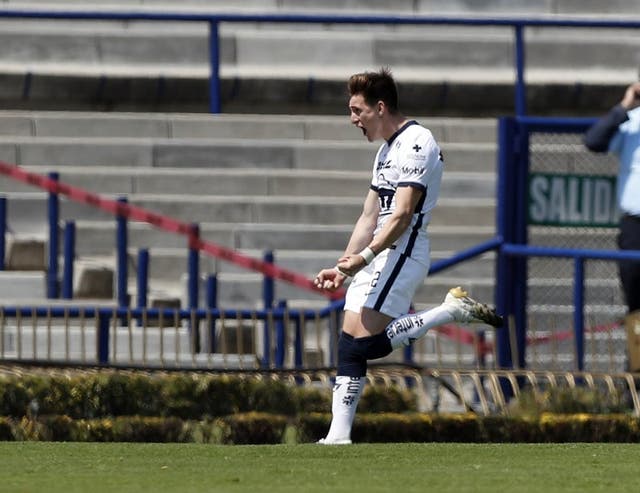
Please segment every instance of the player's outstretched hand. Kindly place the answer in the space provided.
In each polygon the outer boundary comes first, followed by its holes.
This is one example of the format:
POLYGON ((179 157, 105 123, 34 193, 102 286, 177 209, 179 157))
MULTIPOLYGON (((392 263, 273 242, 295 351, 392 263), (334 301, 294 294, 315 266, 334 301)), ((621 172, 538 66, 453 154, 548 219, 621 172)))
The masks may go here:
POLYGON ((348 276, 341 274, 335 267, 330 269, 325 269, 321 270, 315 278, 314 283, 317 288, 332 292, 338 290, 344 283, 348 276))

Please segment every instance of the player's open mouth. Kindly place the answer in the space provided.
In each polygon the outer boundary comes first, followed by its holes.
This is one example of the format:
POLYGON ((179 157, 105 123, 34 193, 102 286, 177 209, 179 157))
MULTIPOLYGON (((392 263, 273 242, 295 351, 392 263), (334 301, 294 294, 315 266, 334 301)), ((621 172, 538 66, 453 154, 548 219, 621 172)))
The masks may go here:
POLYGON ((361 130, 364 136, 368 135, 367 134, 367 132, 366 128, 362 127, 360 127, 361 130))

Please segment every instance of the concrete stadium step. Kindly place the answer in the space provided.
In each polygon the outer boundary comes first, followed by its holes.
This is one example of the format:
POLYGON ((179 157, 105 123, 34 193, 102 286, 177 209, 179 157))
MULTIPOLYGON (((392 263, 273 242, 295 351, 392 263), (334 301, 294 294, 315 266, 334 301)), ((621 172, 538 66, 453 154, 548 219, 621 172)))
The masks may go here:
MULTIPOLYGON (((513 109, 512 28, 465 28, 458 26, 431 26, 427 29, 401 26, 378 29, 348 26, 285 26, 254 23, 221 31, 221 60, 222 96, 224 111, 249 111, 253 109, 294 113, 309 112, 329 113, 344 110, 344 80, 356 70, 384 65, 393 67, 401 87, 414 108, 465 114, 513 109)), ((81 30, 51 32, 51 27, 39 28, 32 21, 28 30, 5 23, 4 55, 0 52, 0 72, 5 72, 6 106, 27 107, 171 108, 207 111, 209 67, 206 54, 208 44, 205 29, 174 29, 167 35, 149 30, 134 32, 116 23, 114 32, 81 30)), ((593 30, 536 28, 527 30, 527 73, 531 107, 548 112, 566 108, 575 111, 598 111, 614 103, 612 87, 622 87, 635 78, 635 68, 625 61, 633 59, 638 40, 632 34, 607 29, 594 36, 593 30)), ((159 22, 156 31, 164 29, 159 22)))
MULTIPOLYGON (((192 168, 204 167, 223 168, 315 169, 360 171, 369 169, 377 146, 360 142, 336 142, 276 140, 245 140, 240 143, 222 139, 210 139, 205 142, 201 139, 154 139, 147 141, 135 138, 63 138, 0 137, 0 159, 17 165, 42 166, 51 169, 63 165, 192 168)), ((496 164, 496 143, 443 143, 441 147, 448 171, 494 171, 496 164)))
MULTIPOLYGON (((212 139, 267 139, 353 141, 364 142, 361 132, 350 123, 347 116, 313 115, 212 114, 148 113, 128 113, 44 111, 5 111, 0 111, 0 135, 32 137, 120 137, 212 139)), ((416 116, 417 120, 431 130, 438 142, 481 143, 496 142, 496 120, 489 118, 467 118, 416 116)))
MULTIPOLYGON (((364 194, 360 197, 292 196, 222 196, 154 195, 128 194, 130 204, 186 222, 202 223, 215 219, 223 223, 256 223, 312 224, 335 225, 354 224, 361 214, 364 194)), ((492 225, 495 221, 495 198, 441 198, 431 220, 432 225, 456 224, 462 226, 492 225)), ((6 193, 10 204, 8 221, 16 231, 24 222, 45 224, 46 216, 42 214, 48 204, 40 195, 6 193)), ((103 211, 76 202, 64 201, 60 204, 60 220, 106 220, 111 216, 103 211)), ((361 189, 366 187, 365 181, 361 189)))
MULTIPOLYGON (((245 250, 253 249, 261 251, 272 250, 276 253, 280 250, 290 250, 311 251, 322 250, 343 251, 353 229, 353 225, 282 224, 218 223, 201 223, 202 238, 230 248, 245 250)), ((449 225, 429 227, 432 251, 442 251, 461 250, 491 239, 495 233, 494 226, 478 226, 473 228, 449 225)), ((80 221, 76 224, 77 233, 76 246, 78 255, 86 256, 112 254, 115 250, 115 222, 80 221)), ((129 244, 131 248, 186 248, 186 239, 139 223, 131 223, 128 228, 129 244)))
MULTIPOLYGON (((179 169, 88 167, 59 166, 55 168, 61 182, 108 196, 118 196, 124 194, 177 194, 223 196, 233 195, 242 196, 317 196, 324 195, 364 199, 372 174, 368 171, 283 170, 229 169, 179 169)), ((487 198, 495 196, 496 183, 495 172, 448 172, 444 174, 440 193, 443 198, 487 198)), ((0 184, 0 193, 34 193, 37 189, 32 186, 4 179, 0 184)), ((25 166, 28 171, 42 173, 41 167, 25 166)))
MULTIPOLYGON (((436 68, 474 67, 484 69, 478 74, 479 79, 491 80, 494 76, 487 68, 513 68, 513 34, 511 28, 448 26, 390 26, 386 29, 354 29, 350 26, 314 24, 293 26, 272 24, 258 28, 251 24, 231 30, 223 28, 220 38, 220 59, 222 72, 248 75, 260 67, 270 67, 276 73, 306 75, 316 78, 327 78, 319 68, 331 66, 334 73, 357 71, 359 67, 391 66, 407 72, 406 78, 411 77, 408 67, 412 66, 431 79, 438 77, 436 68)), ((208 65, 208 33, 203 22, 196 30, 186 22, 183 29, 167 33, 159 22, 154 30, 132 32, 115 24, 112 32, 75 29, 70 31, 51 29, 50 22, 40 28, 5 25, 0 31, 0 57, 6 70, 18 71, 22 66, 38 62, 39 72, 116 74, 129 65, 135 74, 152 73, 174 76, 188 71, 205 76, 208 65)), ((633 34, 602 30, 596 40, 589 29, 563 29, 538 27, 527 31, 527 66, 533 69, 563 68, 570 59, 574 69, 580 68, 588 74, 596 66, 625 70, 635 50, 633 34)), ((561 80, 567 80, 567 74, 558 74, 561 80)))
POLYGON ((16 300, 43 298, 46 296, 46 277, 44 272, 28 271, 0 271, 0 299, 10 303, 16 300))

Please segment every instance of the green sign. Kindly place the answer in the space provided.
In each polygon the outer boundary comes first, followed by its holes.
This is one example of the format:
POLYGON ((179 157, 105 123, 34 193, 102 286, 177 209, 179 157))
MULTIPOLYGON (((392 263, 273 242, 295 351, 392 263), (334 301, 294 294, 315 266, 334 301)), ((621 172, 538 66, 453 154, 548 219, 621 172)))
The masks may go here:
POLYGON ((529 224, 551 226, 614 227, 618 225, 619 217, 616 200, 616 176, 553 174, 544 174, 532 173, 529 178, 529 197, 528 208, 529 224))

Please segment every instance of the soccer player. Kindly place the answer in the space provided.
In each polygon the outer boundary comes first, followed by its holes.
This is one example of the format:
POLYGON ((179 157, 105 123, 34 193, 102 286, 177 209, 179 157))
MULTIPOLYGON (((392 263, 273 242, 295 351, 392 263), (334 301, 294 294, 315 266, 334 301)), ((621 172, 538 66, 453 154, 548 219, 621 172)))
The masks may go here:
POLYGON ((348 80, 350 120, 370 142, 384 140, 375 157, 370 188, 345 251, 335 267, 321 270, 314 280, 316 287, 330 291, 336 291, 352 276, 345 299, 343 328, 339 339, 337 374, 333 391, 332 420, 329 432, 319 443, 331 445, 351 444, 351 429, 358 402, 364 386, 368 360, 385 357, 395 349, 409 345, 426 333, 429 328, 452 322, 483 322, 497 327, 502 325, 502 318, 491 308, 472 299, 459 287, 450 290, 442 304, 432 309, 407 315, 416 289, 422 284, 430 265, 430 251, 427 228, 438 197, 443 170, 443 156, 430 131, 415 121, 406 118, 399 112, 397 88, 391 73, 386 67, 376 72, 366 72, 353 75, 348 80))

